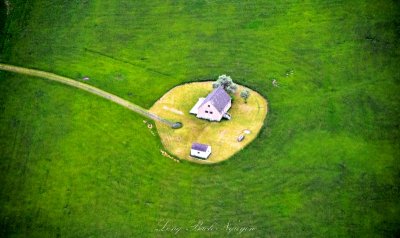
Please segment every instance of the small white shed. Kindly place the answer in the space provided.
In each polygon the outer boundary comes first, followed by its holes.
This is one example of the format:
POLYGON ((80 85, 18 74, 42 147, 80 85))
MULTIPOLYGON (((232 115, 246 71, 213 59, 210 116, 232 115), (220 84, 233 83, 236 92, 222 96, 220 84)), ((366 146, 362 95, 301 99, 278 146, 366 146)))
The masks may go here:
POLYGON ((197 143, 193 143, 191 149, 191 156, 202 159, 207 159, 211 153, 211 146, 203 144, 197 143))

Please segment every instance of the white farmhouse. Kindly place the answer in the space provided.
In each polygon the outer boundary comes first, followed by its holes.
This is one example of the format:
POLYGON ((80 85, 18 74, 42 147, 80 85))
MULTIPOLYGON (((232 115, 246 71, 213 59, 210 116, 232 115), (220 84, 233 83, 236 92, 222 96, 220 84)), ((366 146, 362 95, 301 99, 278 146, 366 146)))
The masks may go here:
POLYGON ((211 146, 203 144, 197 143, 193 143, 191 149, 191 156, 196 157, 202 159, 207 159, 211 153, 211 146))
POLYGON ((212 91, 206 98, 200 98, 196 105, 191 109, 190 113, 196 114, 198 118, 205 119, 212 121, 220 121, 224 117, 230 119, 230 117, 227 113, 231 106, 231 98, 228 93, 224 90, 222 86, 220 86, 212 91))

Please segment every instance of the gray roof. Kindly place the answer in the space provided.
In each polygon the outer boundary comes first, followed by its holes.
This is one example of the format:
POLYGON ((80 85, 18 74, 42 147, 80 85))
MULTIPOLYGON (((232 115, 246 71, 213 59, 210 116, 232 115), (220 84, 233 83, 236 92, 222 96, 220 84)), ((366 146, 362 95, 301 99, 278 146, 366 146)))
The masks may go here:
POLYGON ((207 103, 207 102, 211 102, 211 103, 218 111, 222 113, 227 104, 230 102, 231 98, 227 92, 226 92, 222 86, 219 86, 219 87, 215 89, 207 96, 203 102, 199 107, 200 107, 207 103))
POLYGON ((193 143, 191 149, 199 151, 206 152, 208 147, 208 145, 197 143, 193 143))

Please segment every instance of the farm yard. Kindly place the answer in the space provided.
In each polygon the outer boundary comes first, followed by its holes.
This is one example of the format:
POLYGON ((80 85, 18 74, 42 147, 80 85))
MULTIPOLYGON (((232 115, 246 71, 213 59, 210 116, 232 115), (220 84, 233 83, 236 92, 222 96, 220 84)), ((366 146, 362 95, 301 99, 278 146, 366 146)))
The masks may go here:
POLYGON ((206 120, 202 120, 193 115, 189 114, 190 109, 196 104, 197 99, 208 94, 212 88, 212 81, 201 82, 191 83, 178 86, 170 90, 151 107, 151 112, 169 120, 182 122, 184 126, 178 130, 171 130, 170 126, 163 123, 156 122, 158 131, 162 142, 166 149, 180 158, 199 163, 215 163, 223 161, 227 159, 244 148, 249 143, 256 138, 261 128, 266 117, 267 109, 267 103, 263 97, 253 90, 247 104, 240 98, 239 93, 245 88, 239 85, 236 93, 233 95, 235 99, 229 112, 234 117, 230 120, 224 120, 220 122, 210 122, 206 120), (212 154, 210 158, 205 161, 199 160, 190 156, 190 150, 191 144, 196 141, 202 142, 212 146, 212 154), (238 142, 237 138, 244 133, 245 129, 250 132, 242 142, 238 142))
MULTIPOLYGON (((268 111, 260 131, 252 142, 228 159, 213 165, 198 164, 176 159, 174 153, 162 143, 163 130, 157 123, 100 97, 55 82, 0 70, 0 237, 347 237, 397 237, 400 228, 399 183, 400 159, 399 120, 400 7, 398 1, 339 1, 226 0, 150 1, 122 0, 118 1, 0 0, 0 63, 8 64, 45 71, 86 83, 147 109, 154 110, 158 100, 175 87, 187 83, 215 80, 221 74, 228 74, 239 84, 256 91, 268 101, 268 111)), ((172 117, 186 116, 193 102, 178 102, 188 106, 160 105, 159 110, 172 117)), ((255 97, 254 92, 249 99, 250 106, 255 97)), ((237 95, 233 102, 243 102, 237 95)), ((184 127, 173 132, 188 130, 184 127)))

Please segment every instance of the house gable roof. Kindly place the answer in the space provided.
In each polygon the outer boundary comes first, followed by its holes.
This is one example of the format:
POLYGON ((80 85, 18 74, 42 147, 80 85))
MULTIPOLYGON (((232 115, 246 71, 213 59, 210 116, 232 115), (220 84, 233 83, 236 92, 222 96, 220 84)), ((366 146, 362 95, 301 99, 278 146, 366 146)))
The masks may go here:
POLYGON ((193 143, 191 149, 199 151, 206 152, 209 146, 204 144, 197 143, 193 143))
POLYGON ((223 110, 230 101, 231 99, 228 93, 224 90, 222 86, 219 86, 219 87, 215 89, 207 96, 203 102, 199 107, 199 108, 208 103, 209 101, 221 114, 223 111, 223 110))

